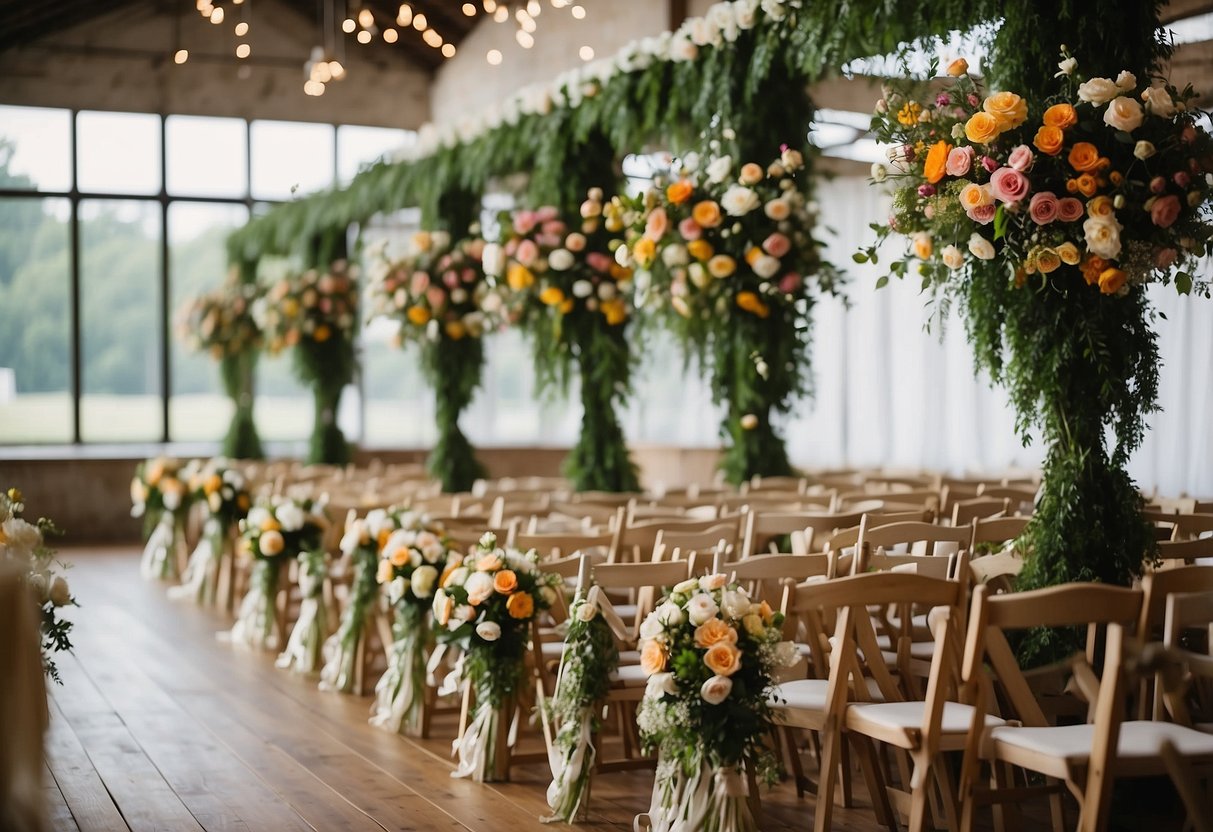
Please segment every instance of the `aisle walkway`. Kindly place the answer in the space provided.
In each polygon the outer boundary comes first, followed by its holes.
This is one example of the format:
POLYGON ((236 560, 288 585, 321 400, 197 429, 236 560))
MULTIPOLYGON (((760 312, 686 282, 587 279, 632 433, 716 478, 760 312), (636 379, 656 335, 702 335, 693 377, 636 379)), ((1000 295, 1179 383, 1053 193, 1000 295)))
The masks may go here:
MULTIPOLYGON (((490 785, 450 779, 449 741, 454 731, 453 720, 436 722, 433 740, 421 744, 367 726, 368 699, 320 693, 313 682, 274 668, 271 655, 233 649, 216 641, 214 633, 226 626, 217 613, 165 598, 164 586, 139 579, 137 553, 129 549, 64 551, 72 587, 84 606, 74 611, 76 656, 60 660, 64 685, 52 690, 47 786, 55 830, 274 830, 471 830, 481 832, 571 828, 540 825, 549 773, 544 765, 518 768, 514 783, 490 785)), ((633 814, 646 808, 651 772, 606 775, 595 782, 590 822, 579 827, 592 830, 630 830, 633 814)), ((764 798, 766 832, 808 828, 813 800, 797 801, 789 783, 764 798)), ((858 809, 835 812, 836 829, 868 832, 877 829, 863 795, 858 809)))

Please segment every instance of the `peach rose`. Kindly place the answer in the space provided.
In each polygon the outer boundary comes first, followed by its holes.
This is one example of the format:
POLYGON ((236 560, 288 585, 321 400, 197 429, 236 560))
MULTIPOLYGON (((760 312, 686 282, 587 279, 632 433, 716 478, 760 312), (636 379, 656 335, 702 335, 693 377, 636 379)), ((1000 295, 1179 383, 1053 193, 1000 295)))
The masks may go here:
POLYGON ((503 564, 500 556, 495 553, 489 553, 479 558, 476 565, 476 569, 483 572, 492 571, 501 568, 503 564))
POLYGON ((1099 289, 1102 294, 1115 294, 1126 284, 1127 276, 1125 272, 1117 268, 1107 268, 1100 273, 1098 280, 1099 289))
POLYGON ((973 183, 969 183, 962 188, 958 196, 962 207, 967 211, 986 205, 990 205, 993 201, 993 197, 988 187, 973 183))
POLYGON ((1077 247, 1072 243, 1067 241, 1056 247, 1056 251, 1062 262, 1068 265, 1077 265, 1081 259, 1081 255, 1077 247))
POLYGON ((270 530, 262 533, 259 540, 259 547, 262 555, 269 557, 275 556, 279 554, 283 551, 285 544, 283 536, 278 530, 270 530))
POLYGON ((681 180, 670 184, 666 190, 666 196, 668 201, 673 204, 680 204, 687 201, 690 197, 693 191, 693 187, 688 180, 681 180))
POLYGON ((1035 263, 1036 267, 1041 273, 1046 274, 1053 272, 1061 265, 1061 259, 1057 252, 1051 248, 1044 247, 1037 250, 1035 257, 1035 263))
POLYGON ((966 123, 964 127, 966 138, 977 144, 988 144, 994 141, 1001 131, 1000 123, 996 117, 986 112, 977 112, 966 123))
POLYGON ((1027 105, 1021 96, 1008 92, 998 92, 988 97, 983 103, 983 110, 994 117, 998 122, 1000 131, 1016 128, 1027 119, 1027 105))
POLYGON ((507 595, 515 591, 518 585, 517 575, 513 570, 503 569, 494 575, 493 585, 496 592, 507 595))
POLYGON ((704 656, 704 663, 714 673, 721 676, 731 676, 741 668, 741 653, 733 644, 726 642, 719 642, 708 649, 704 656))
POLYGON ((1063 146, 1064 136, 1061 128, 1049 125, 1045 125, 1039 128, 1033 140, 1034 146, 1041 152, 1047 155, 1054 156, 1059 154, 1063 146))
POLYGON ((390 561, 384 560, 380 560, 378 564, 377 573, 377 583, 384 584, 389 582, 393 579, 394 573, 394 568, 390 561))
POLYGON ((1155 199, 1150 209, 1151 222, 1159 228, 1169 228, 1177 219, 1181 208, 1178 197, 1174 193, 1155 199))
POLYGON ((507 601, 507 611, 512 618, 519 619, 528 619, 533 615, 534 609, 534 604, 532 596, 528 593, 524 592, 517 592, 509 597, 507 601))
POLYGON ((656 207, 649 215, 646 221, 644 236, 649 239, 655 241, 659 241, 666 231, 669 225, 667 212, 661 207, 656 207))
POLYGON ((692 210, 692 217, 696 224, 702 228, 713 228, 719 226, 722 220, 722 216, 720 207, 714 200, 705 200, 695 204, 692 210))
POLYGON ((1088 201, 1086 208, 1089 215, 1093 217, 1112 217, 1114 214, 1114 206, 1111 198, 1105 195, 1101 195, 1095 197, 1088 201))
POLYGON ((665 649, 662 643, 654 639, 646 640, 641 650, 640 665, 649 676, 664 671, 667 665, 667 657, 665 649))
POLYGON ((687 252, 694 258, 699 261, 707 261, 713 256, 714 250, 711 244, 705 240, 699 239, 690 241, 687 245, 687 252))
POLYGON ((711 705, 721 704, 731 693, 733 686, 732 680, 725 676, 718 675, 710 678, 703 683, 700 690, 701 698, 711 705))
POLYGON ((1043 115, 1043 124, 1063 130, 1077 123, 1077 115, 1073 106, 1067 103, 1061 103, 1048 107, 1043 115))
POLYGON ((718 643, 724 642, 732 644, 736 643, 738 635, 735 629, 719 618, 711 618, 695 629, 694 636, 694 644, 700 648, 709 648, 718 643))
POLYGON ((393 566, 402 567, 408 564, 411 559, 411 550, 406 546, 397 546, 391 553, 388 560, 393 566))
POLYGON ((743 165, 739 173, 739 182, 744 185, 754 185, 761 181, 764 177, 764 172, 761 166, 751 162, 743 165))
POLYGON ((912 248, 914 253, 919 259, 926 260, 930 258, 933 252, 933 241, 931 235, 925 232, 920 232, 914 235, 912 243, 912 248))
POLYGON ((1143 106, 1134 99, 1123 96, 1119 96, 1110 102, 1104 114, 1104 122, 1109 126, 1115 129, 1130 133, 1141 125, 1144 118, 1143 106))
POLYGON ((975 153, 971 147, 954 147, 949 152, 945 167, 946 174, 958 177, 967 175, 971 169, 975 153))

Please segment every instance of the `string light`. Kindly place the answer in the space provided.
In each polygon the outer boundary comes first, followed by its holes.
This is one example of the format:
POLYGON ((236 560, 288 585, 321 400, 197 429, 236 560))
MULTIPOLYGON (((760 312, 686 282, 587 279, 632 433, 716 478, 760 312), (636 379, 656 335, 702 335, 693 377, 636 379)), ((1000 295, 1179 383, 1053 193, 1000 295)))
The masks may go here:
POLYGON ((532 48, 534 44, 534 39, 532 35, 524 30, 520 29, 515 32, 515 37, 520 46, 526 49, 532 48))
POLYGON ((413 15, 411 7, 406 3, 399 7, 397 18, 397 24, 402 27, 410 25, 413 15))
POLYGON ((173 57, 174 63, 180 65, 187 62, 189 55, 188 50, 184 49, 180 49, 175 52, 173 57))
POLYGON ((456 48, 454 44, 447 42, 441 48, 441 54, 447 58, 452 58, 456 53, 456 48))
POLYGON ((415 29, 419 31, 423 31, 427 29, 428 25, 428 21, 426 15, 419 12, 414 15, 412 24, 415 29))
POLYGON ((443 44, 443 40, 436 30, 431 29, 427 29, 422 35, 423 40, 429 45, 434 48, 440 48, 443 44))
POLYGON ((383 33, 383 38, 386 43, 396 43, 398 39, 398 33, 396 29, 392 28, 386 28, 383 33))
POLYGON ((374 24, 374 15, 369 9, 364 8, 358 12, 358 23, 364 28, 370 29, 374 24))
POLYGON ((225 15, 224 11, 222 7, 213 7, 210 16, 210 22, 217 25, 223 23, 225 15))
POLYGON ((243 21, 236 24, 234 31, 236 36, 241 37, 246 36, 249 30, 249 24, 243 21))
POLYGON ((369 44, 372 39, 372 35, 370 31, 365 29, 358 32, 356 36, 357 39, 360 44, 369 44))
POLYGON ((570 11, 572 16, 576 19, 580 20, 586 18, 586 11, 584 7, 580 5, 574 5, 570 11))
POLYGON ((496 49, 490 49, 486 55, 486 59, 489 64, 494 66, 502 64, 503 57, 502 53, 496 49))
POLYGON ((242 59, 248 58, 251 53, 251 47, 246 43, 241 43, 236 48, 235 53, 237 58, 242 59))
POLYGON ((588 45, 583 45, 579 51, 579 55, 582 60, 587 62, 593 59, 595 55, 594 49, 588 45))
POLYGON ((474 4, 469 2, 462 5, 462 11, 465 16, 471 17, 475 16, 477 12, 474 4))

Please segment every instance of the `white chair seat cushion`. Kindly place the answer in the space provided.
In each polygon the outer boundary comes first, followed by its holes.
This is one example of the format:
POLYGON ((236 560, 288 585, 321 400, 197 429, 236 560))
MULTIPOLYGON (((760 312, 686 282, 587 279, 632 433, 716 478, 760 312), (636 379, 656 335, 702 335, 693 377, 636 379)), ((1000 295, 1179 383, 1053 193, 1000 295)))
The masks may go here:
POLYGON ((643 687, 647 685, 649 674, 638 664, 620 666, 611 677, 611 681, 615 683, 620 683, 625 687, 643 687))
MULTIPOLYGON (((1080 763, 1090 756, 1096 726, 1089 724, 1054 727, 996 727, 988 733, 984 747, 988 749, 994 745, 1011 747, 1072 763, 1080 763)), ((1213 735, 1172 723, 1157 721, 1128 721, 1121 724, 1117 752, 1117 758, 1128 761, 1153 759, 1160 755, 1162 742, 1169 739, 1183 757, 1213 758, 1213 735)))
MULTIPOLYGON (((801 679, 776 685, 768 701, 771 706, 814 711, 823 711, 826 707, 829 681, 822 679, 801 679)), ((883 698, 875 679, 865 679, 871 697, 878 700, 883 698)))
MULTIPOLYGON (((887 729, 921 729, 925 719, 925 701, 905 701, 885 703, 857 703, 850 706, 847 712, 847 727, 861 728, 866 725, 887 729)), ((944 703, 940 729, 943 734, 966 735, 971 728, 974 712, 973 706, 948 701, 944 703)), ((994 716, 986 715, 986 725, 1003 725, 1006 721, 994 716)))
POLYGON ((638 611, 638 605, 629 603, 622 603, 618 604, 613 604, 615 611, 622 620, 626 623, 634 622, 636 616, 638 611))

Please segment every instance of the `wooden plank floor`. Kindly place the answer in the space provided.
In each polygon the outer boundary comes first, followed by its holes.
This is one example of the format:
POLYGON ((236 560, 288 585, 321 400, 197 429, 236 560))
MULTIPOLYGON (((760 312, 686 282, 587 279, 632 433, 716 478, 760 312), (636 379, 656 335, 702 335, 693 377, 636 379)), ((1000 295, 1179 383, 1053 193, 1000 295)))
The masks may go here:
MULTIPOLYGON (((229 624, 217 612, 166 599, 163 585, 139 579, 137 553, 126 548, 66 551, 73 589, 83 606, 74 611, 76 655, 61 658, 63 687, 52 686, 47 792, 54 829, 107 830, 472 830, 482 832, 546 828, 537 819, 546 812, 545 793, 550 775, 545 765, 519 767, 512 783, 483 785, 450 778, 449 746, 455 730, 453 717, 436 720, 433 739, 419 743, 368 726, 369 699, 321 693, 314 681, 274 668, 272 655, 232 648, 214 637, 229 624)), ((596 778, 589 821, 581 827, 593 830, 630 830, 633 816, 647 808, 652 772, 633 772, 596 778)), ((764 831, 803 830, 811 825, 814 799, 798 800, 789 783, 764 794, 764 831)), ((836 829, 872 832, 877 828, 860 782, 856 808, 835 810, 836 829)))

